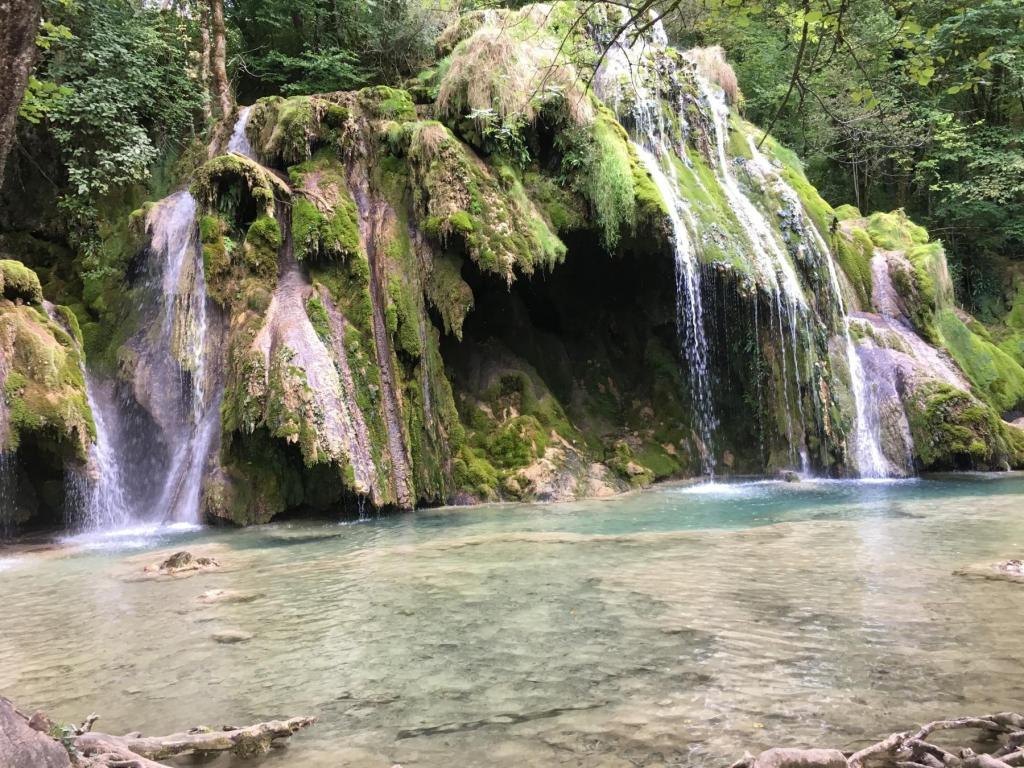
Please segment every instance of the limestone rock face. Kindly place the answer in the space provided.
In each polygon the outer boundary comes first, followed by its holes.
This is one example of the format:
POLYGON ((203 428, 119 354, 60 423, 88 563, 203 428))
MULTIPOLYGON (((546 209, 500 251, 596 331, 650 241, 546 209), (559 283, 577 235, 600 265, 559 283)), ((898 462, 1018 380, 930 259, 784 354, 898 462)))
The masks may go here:
POLYGON ((72 764, 68 753, 62 745, 48 735, 30 727, 28 720, 16 711, 12 703, 0 696, 0 763, 7 768, 71 768, 72 764))
POLYGON ((1024 392, 1024 369, 986 338, 987 332, 973 318, 952 306, 952 289, 941 244, 929 241, 927 233, 899 212, 843 221, 844 232, 869 243, 872 286, 870 307, 854 319, 860 354, 879 412, 883 447, 889 462, 908 474, 920 469, 965 469, 998 470, 1024 465, 1024 434, 1019 425, 1001 418, 1002 410, 1017 407, 1024 392))

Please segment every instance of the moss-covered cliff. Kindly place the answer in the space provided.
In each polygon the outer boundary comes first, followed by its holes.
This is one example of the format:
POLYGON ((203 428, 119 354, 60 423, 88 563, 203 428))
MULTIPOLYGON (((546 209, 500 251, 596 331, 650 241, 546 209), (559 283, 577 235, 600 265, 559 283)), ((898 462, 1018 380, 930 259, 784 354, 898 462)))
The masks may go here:
POLYGON ((84 466, 95 431, 86 395, 80 350, 81 340, 74 315, 64 307, 52 307, 55 319, 47 313, 38 276, 19 261, 0 259, 0 381, 4 391, 0 406, 0 529, 29 523, 54 525, 63 521, 66 495, 65 468, 84 466))
MULTIPOLYGON (((675 52, 651 33, 618 41, 601 57, 620 15, 617 7, 561 4, 467 14, 439 38, 437 65, 400 87, 264 99, 251 106, 244 129, 253 157, 223 150, 187 174, 195 210, 179 237, 201 250, 201 265, 164 290, 164 316, 151 307, 155 283, 166 279, 168 243, 152 243, 118 278, 130 300, 83 286, 80 311, 96 341, 97 361, 115 377, 135 429, 147 431, 159 456, 174 453, 166 423, 184 419, 188 397, 167 405, 147 394, 170 364, 219 411, 218 433, 203 464, 202 510, 212 519, 255 524, 285 513, 500 499, 555 499, 607 494, 715 467, 719 473, 770 473, 795 467, 835 476, 861 473, 865 433, 876 443, 888 472, 1024 466, 1023 433, 1010 422, 1024 406, 1017 300, 991 331, 955 307, 942 246, 899 212, 866 217, 847 206, 833 209, 806 180, 797 157, 741 118, 720 49, 675 52), (168 360, 147 353, 160 322, 177 350, 168 360), (201 326, 202 365, 181 348, 201 326), (200 323, 196 296, 209 301, 200 323), (93 308, 100 297, 120 310, 93 308)), ((126 249, 152 224, 154 208, 142 208, 117 240, 126 249)), ((13 264, 10 291, 26 291, 13 264)))

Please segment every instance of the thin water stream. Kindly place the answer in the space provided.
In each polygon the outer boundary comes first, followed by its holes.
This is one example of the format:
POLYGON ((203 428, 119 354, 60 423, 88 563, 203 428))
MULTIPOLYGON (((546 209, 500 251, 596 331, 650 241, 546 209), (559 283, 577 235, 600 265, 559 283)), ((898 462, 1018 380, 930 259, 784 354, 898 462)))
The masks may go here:
MULTIPOLYGON (((847 748, 927 718, 1024 707, 1024 673, 1018 640, 1024 585, 955 576, 964 565, 1019 556, 1024 544, 1024 476, 1006 475, 892 482, 811 482, 667 487, 611 500, 548 506, 502 506, 429 511, 349 524, 296 522, 243 530, 138 530, 125 537, 78 537, 72 547, 35 555, 1 550, 0 689, 29 710, 40 707, 69 722, 96 710, 110 731, 164 732, 203 723, 238 723, 292 714, 317 713, 322 722, 264 761, 245 765, 315 768, 346 766, 717 766, 768 745, 820 744, 847 748), (214 573, 164 581, 139 579, 144 564, 181 547, 215 555, 224 565, 214 573), (211 637, 228 628, 253 634, 250 641, 224 646, 211 637), (238 602, 203 603, 202 594, 217 589, 237 591, 238 602)), ((224 758, 205 765, 237 768, 224 758)))

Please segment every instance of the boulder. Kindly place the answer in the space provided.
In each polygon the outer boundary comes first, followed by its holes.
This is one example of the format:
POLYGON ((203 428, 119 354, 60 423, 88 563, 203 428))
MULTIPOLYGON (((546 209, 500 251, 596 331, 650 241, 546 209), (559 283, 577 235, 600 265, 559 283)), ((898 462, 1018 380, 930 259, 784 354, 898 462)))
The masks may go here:
POLYGON ((66 749, 49 735, 31 727, 27 718, 15 709, 12 702, 0 696, 0 764, 7 768, 71 768, 72 762, 66 749))

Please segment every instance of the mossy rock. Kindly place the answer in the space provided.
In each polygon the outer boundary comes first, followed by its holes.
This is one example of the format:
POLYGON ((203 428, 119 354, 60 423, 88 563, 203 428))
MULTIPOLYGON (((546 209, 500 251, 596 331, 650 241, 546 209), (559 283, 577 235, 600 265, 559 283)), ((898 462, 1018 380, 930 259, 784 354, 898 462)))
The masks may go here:
POLYGON ((566 250, 546 219, 528 197, 517 175, 494 171, 455 137, 447 127, 435 122, 425 121, 409 125, 406 130, 408 159, 414 207, 421 218, 423 231, 442 247, 457 239, 483 271, 502 276, 508 283, 513 280, 516 272, 531 274, 538 269, 551 269, 564 258, 566 250))
POLYGON ((1004 423, 990 407, 963 391, 944 384, 931 384, 923 387, 913 395, 909 404, 908 413, 915 449, 923 468, 928 470, 999 469, 1019 466, 1024 459, 1020 431, 1004 423))
POLYGON ((292 191, 285 183, 254 161, 239 155, 228 154, 219 156, 203 164, 194 174, 190 187, 191 194, 210 212, 224 216, 232 227, 249 223, 242 218, 247 201, 251 201, 253 211, 249 221, 260 215, 273 216, 276 196, 287 199, 292 191), (242 189, 248 197, 246 201, 238 194, 242 189))
POLYGON ((646 466, 639 461, 632 448, 626 440, 618 440, 613 444, 611 456, 605 461, 607 465, 634 488, 640 488, 648 486, 655 480, 656 473, 651 468, 646 466))
POLYGON ((280 226, 274 218, 269 216, 259 216, 250 226, 246 234, 243 251, 246 265, 251 274, 264 278, 272 278, 276 276, 277 270, 277 257, 282 241, 282 236, 280 226))
POLYGON ((414 102, 410 93, 405 90, 381 85, 361 89, 357 95, 358 103, 371 118, 379 120, 404 121, 415 120, 417 116, 414 102))
POLYGON ((32 270, 19 261, 8 259, 0 259, 0 286, 4 298, 14 301, 21 301, 28 304, 41 304, 43 300, 42 288, 37 274, 32 270))
POLYGON ((874 244, 864 229, 854 228, 849 233, 838 231, 832 238, 834 254, 843 272, 849 280, 856 294, 858 305, 861 309, 870 310, 872 306, 872 296, 873 280, 871 264, 874 253, 874 244))
POLYGON ((298 193, 292 204, 292 232, 295 257, 301 261, 323 259, 344 259, 359 253, 361 246, 358 211, 348 187, 344 166, 332 151, 326 149, 320 151, 309 160, 289 168, 289 176, 298 193))
POLYGON ((1001 413, 1013 411, 1024 408, 1024 369, 1017 361, 986 337, 988 332, 982 326, 980 335, 961 319, 953 309, 947 309, 938 314, 937 327, 941 342, 967 376, 977 393, 1001 413))
POLYGON ((282 167, 301 162, 309 158, 315 149, 324 139, 321 124, 322 119, 331 124, 342 125, 348 116, 337 111, 344 108, 316 96, 297 96, 287 97, 273 96, 260 99, 253 106, 249 118, 248 135, 257 155, 263 162, 282 167))
POLYGON ((95 439, 95 428, 87 399, 79 343, 41 311, 31 307, 0 302, 0 338, 5 340, 0 355, 7 373, 3 383, 5 404, 8 411, 8 430, 3 450, 16 450, 23 441, 30 439, 57 463, 67 459, 84 462, 89 446, 95 439))
POLYGON ((461 277, 462 259, 456 255, 443 252, 435 255, 425 287, 427 296, 440 315, 446 332, 461 340, 464 320, 474 306, 474 298, 471 288, 461 277))
POLYGON ((876 246, 886 250, 907 250, 916 245, 924 245, 928 243, 929 239, 927 231, 922 227, 913 223, 901 209, 890 213, 877 212, 871 215, 868 220, 867 231, 876 246))
POLYGON ((843 204, 838 206, 834 210, 834 214, 839 221, 857 220, 863 218, 861 211, 855 206, 851 204, 843 204))

